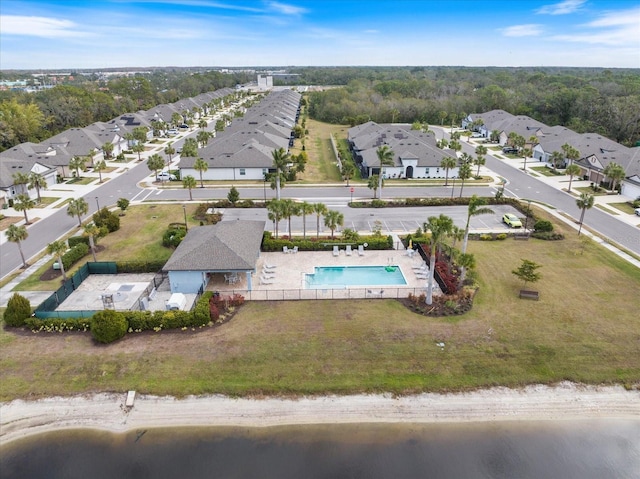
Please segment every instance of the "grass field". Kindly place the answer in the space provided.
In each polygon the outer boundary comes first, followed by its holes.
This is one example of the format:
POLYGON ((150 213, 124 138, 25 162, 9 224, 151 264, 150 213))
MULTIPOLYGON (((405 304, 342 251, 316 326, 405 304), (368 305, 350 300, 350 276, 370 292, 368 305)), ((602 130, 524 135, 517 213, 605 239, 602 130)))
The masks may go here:
MULTIPOLYGON (((637 314, 637 293, 640 289, 640 271, 604 248, 579 240, 574 230, 558 226, 568 239, 556 242, 528 241, 471 242, 468 250, 476 255, 481 285, 471 312, 461 317, 427 318, 411 313, 395 300, 367 300, 304 302, 257 302, 245 304, 229 324, 201 330, 135 334, 108 346, 96 346, 88 334, 52 334, 0 331, 0 400, 134 389, 141 393, 177 395, 219 393, 234 395, 288 395, 387 391, 400 394, 423 391, 453 391, 500 385, 511 386, 567 380, 589 383, 620 383, 630 387, 640 387, 640 321, 637 314), (522 285, 511 272, 524 257, 541 264, 542 280, 528 288, 540 291, 540 301, 520 300, 517 296, 522 285)), ((157 217, 157 224, 180 220, 180 205, 171 210, 149 208, 141 214, 157 217)), ((106 250, 133 246, 115 238, 106 250)), ((151 235, 142 225, 128 231, 130 235, 151 235)))
MULTIPOLYGON (((161 260, 168 260, 173 250, 166 248, 162 245, 162 235, 170 223, 177 222, 184 222, 184 212, 181 204, 142 204, 128 208, 125 216, 121 218, 121 228, 116 232, 110 234, 98 241, 98 245, 100 250, 97 254, 97 261, 161 260)), ((44 265, 32 276, 18 285, 17 290, 53 291, 60 287, 61 278, 41 282, 40 277, 44 271, 51 268, 54 259, 44 265)), ((187 207, 187 219, 190 227, 196 226, 200 223, 191 218, 197 206, 190 203, 187 207)), ((85 261, 80 261, 67 272, 70 277, 85 261)), ((87 259, 91 257, 89 252, 87 259)))
MULTIPOLYGON (((335 125, 314 121, 316 120, 307 119, 306 123, 309 134, 305 141, 305 146, 309 159, 304 173, 298 176, 301 181, 326 182, 338 182, 342 181, 339 171, 336 165, 337 160, 331 146, 330 135, 333 134, 336 139, 345 138, 348 127, 344 125, 335 125)), ((302 144, 300 140, 296 140, 295 146, 291 150, 291 154, 298 154, 302 151, 301 148, 302 144)))

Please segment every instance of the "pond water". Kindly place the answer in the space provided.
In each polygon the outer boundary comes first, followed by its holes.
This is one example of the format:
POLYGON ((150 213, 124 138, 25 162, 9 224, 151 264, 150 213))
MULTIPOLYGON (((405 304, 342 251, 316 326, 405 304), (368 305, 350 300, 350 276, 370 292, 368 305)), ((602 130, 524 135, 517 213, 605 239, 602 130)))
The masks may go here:
POLYGON ((407 424, 402 425, 370 424, 263 428, 196 428, 139 430, 122 435, 83 430, 51 433, 14 442, 0 448, 2 455, 0 477, 4 479, 54 479, 227 478, 333 478, 460 478, 471 479, 490 478, 637 479, 640 475, 640 421, 605 420, 551 422, 511 422, 437 425, 407 424))

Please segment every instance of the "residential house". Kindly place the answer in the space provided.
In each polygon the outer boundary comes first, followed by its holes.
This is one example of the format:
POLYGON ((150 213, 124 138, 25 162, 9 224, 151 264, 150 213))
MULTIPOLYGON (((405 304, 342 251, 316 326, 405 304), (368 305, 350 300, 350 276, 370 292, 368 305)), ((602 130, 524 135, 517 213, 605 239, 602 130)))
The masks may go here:
MULTIPOLYGON (((532 149, 532 157, 540 162, 549 163, 554 152, 563 153, 562 146, 566 144, 572 145, 577 139, 581 135, 563 126, 554 126, 552 127, 546 127, 541 130, 537 136, 538 142, 532 149)), ((565 158, 563 162, 555 167, 562 168, 566 167, 568 160, 565 158)))
POLYGON ((32 197, 36 194, 35 189, 29 189, 27 185, 15 185, 14 178, 14 174, 19 173, 27 174, 34 173, 40 174, 45 180, 48 186, 56 185, 57 181, 57 174, 56 167, 51 164, 49 160, 54 156, 48 156, 46 151, 42 151, 41 145, 30 143, 23 143, 1 153, 0 154, 0 204, 12 199, 19 194, 25 193, 32 197))
MULTIPOLYGON (((380 174, 382 169, 383 178, 445 178, 447 174, 446 170, 440 166, 444 157, 458 158, 453 150, 443 150, 437 147, 435 138, 432 134, 410 129, 410 125, 390 124, 378 124, 370 122, 350 128, 348 132, 348 140, 354 159, 364 177, 380 174), (386 166, 382 167, 378 158, 377 149, 385 145, 394 152, 393 166, 386 166)), ((447 175, 451 178, 456 178, 458 174, 458 166, 450 169, 447 175)))
POLYGON ((634 153, 631 149, 600 135, 596 133, 585 133, 572 140, 571 145, 579 151, 581 155, 580 159, 575 163, 582 168, 582 175, 585 179, 598 185, 602 184, 606 178, 603 171, 610 163, 614 162, 620 165, 628 172, 633 165, 634 153))

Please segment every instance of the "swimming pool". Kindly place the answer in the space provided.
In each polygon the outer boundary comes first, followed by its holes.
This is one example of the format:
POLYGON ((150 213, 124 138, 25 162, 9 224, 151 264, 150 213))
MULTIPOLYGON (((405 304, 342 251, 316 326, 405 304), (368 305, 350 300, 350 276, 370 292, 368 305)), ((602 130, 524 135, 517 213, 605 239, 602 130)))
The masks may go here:
POLYGON ((388 266, 351 266, 329 267, 315 267, 315 273, 305 275, 305 286, 309 289, 332 289, 345 288, 349 286, 364 286, 397 285, 406 285, 407 283, 399 267, 394 265, 388 266))

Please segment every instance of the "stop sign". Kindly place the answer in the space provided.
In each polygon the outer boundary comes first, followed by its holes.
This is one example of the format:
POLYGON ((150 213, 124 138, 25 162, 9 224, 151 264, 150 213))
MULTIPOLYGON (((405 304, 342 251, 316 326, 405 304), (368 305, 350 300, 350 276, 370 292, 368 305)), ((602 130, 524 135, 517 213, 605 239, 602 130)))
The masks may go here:
POLYGON ((355 191, 353 186, 352 188, 351 186, 350 191, 352 193, 355 191))

